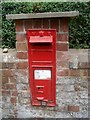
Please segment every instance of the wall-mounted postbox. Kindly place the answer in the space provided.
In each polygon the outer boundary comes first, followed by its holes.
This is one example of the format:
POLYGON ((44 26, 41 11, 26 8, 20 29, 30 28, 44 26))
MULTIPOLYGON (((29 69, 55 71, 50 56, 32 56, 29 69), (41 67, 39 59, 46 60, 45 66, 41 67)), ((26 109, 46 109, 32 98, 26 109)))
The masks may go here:
POLYGON ((28 46, 28 55, 30 78, 30 84, 32 100, 32 105, 49 106, 55 106, 56 104, 56 30, 52 30, 52 29, 50 30, 27 30, 28 46))

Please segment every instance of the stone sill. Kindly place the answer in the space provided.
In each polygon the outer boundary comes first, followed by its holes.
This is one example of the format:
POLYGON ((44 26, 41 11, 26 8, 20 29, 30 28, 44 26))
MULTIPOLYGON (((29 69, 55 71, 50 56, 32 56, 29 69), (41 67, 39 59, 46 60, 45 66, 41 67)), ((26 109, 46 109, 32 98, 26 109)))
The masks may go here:
POLYGON ((67 12, 51 12, 41 13, 37 13, 23 14, 24 13, 20 14, 10 14, 6 15, 6 19, 27 19, 40 18, 54 18, 67 17, 74 17, 79 15, 79 11, 69 11, 67 12))

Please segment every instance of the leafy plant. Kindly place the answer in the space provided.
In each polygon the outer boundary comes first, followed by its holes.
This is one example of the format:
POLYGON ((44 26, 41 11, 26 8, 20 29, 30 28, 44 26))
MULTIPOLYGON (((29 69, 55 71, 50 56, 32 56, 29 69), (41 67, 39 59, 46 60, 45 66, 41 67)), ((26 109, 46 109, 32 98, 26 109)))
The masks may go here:
POLYGON ((41 2, 36 3, 22 2, 23 3, 15 2, 5 2, 7 3, 2 3, 2 47, 15 48, 15 24, 13 20, 6 20, 6 14, 13 14, 28 13, 49 12, 53 12, 68 11, 72 11, 77 10, 81 13, 80 14, 79 16, 72 19, 71 18, 70 27, 70 35, 69 40, 70 38, 69 44, 70 42, 69 47, 72 48, 89 48, 90 44, 90 2, 60 2, 41 2))

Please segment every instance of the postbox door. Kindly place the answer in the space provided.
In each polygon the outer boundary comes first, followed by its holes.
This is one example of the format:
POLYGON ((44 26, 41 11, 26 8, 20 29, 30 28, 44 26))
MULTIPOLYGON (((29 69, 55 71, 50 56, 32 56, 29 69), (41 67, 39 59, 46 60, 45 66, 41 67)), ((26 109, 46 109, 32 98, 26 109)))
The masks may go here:
POLYGON ((56 104, 56 86, 56 54, 56 30, 29 30, 27 31, 28 41, 28 47, 29 51, 28 54, 29 61, 30 77, 30 84, 32 99, 32 105, 43 105, 43 101, 46 105, 47 106, 55 106, 56 104))

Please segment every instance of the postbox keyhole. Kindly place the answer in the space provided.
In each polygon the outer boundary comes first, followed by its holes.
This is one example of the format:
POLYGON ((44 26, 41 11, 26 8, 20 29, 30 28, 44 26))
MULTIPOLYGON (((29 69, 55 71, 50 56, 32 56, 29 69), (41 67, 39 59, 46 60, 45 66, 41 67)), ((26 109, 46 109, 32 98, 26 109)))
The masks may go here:
POLYGON ((38 87, 38 90, 40 90, 40 87, 38 87))
POLYGON ((38 90, 43 90, 43 88, 42 87, 38 87, 38 90))

